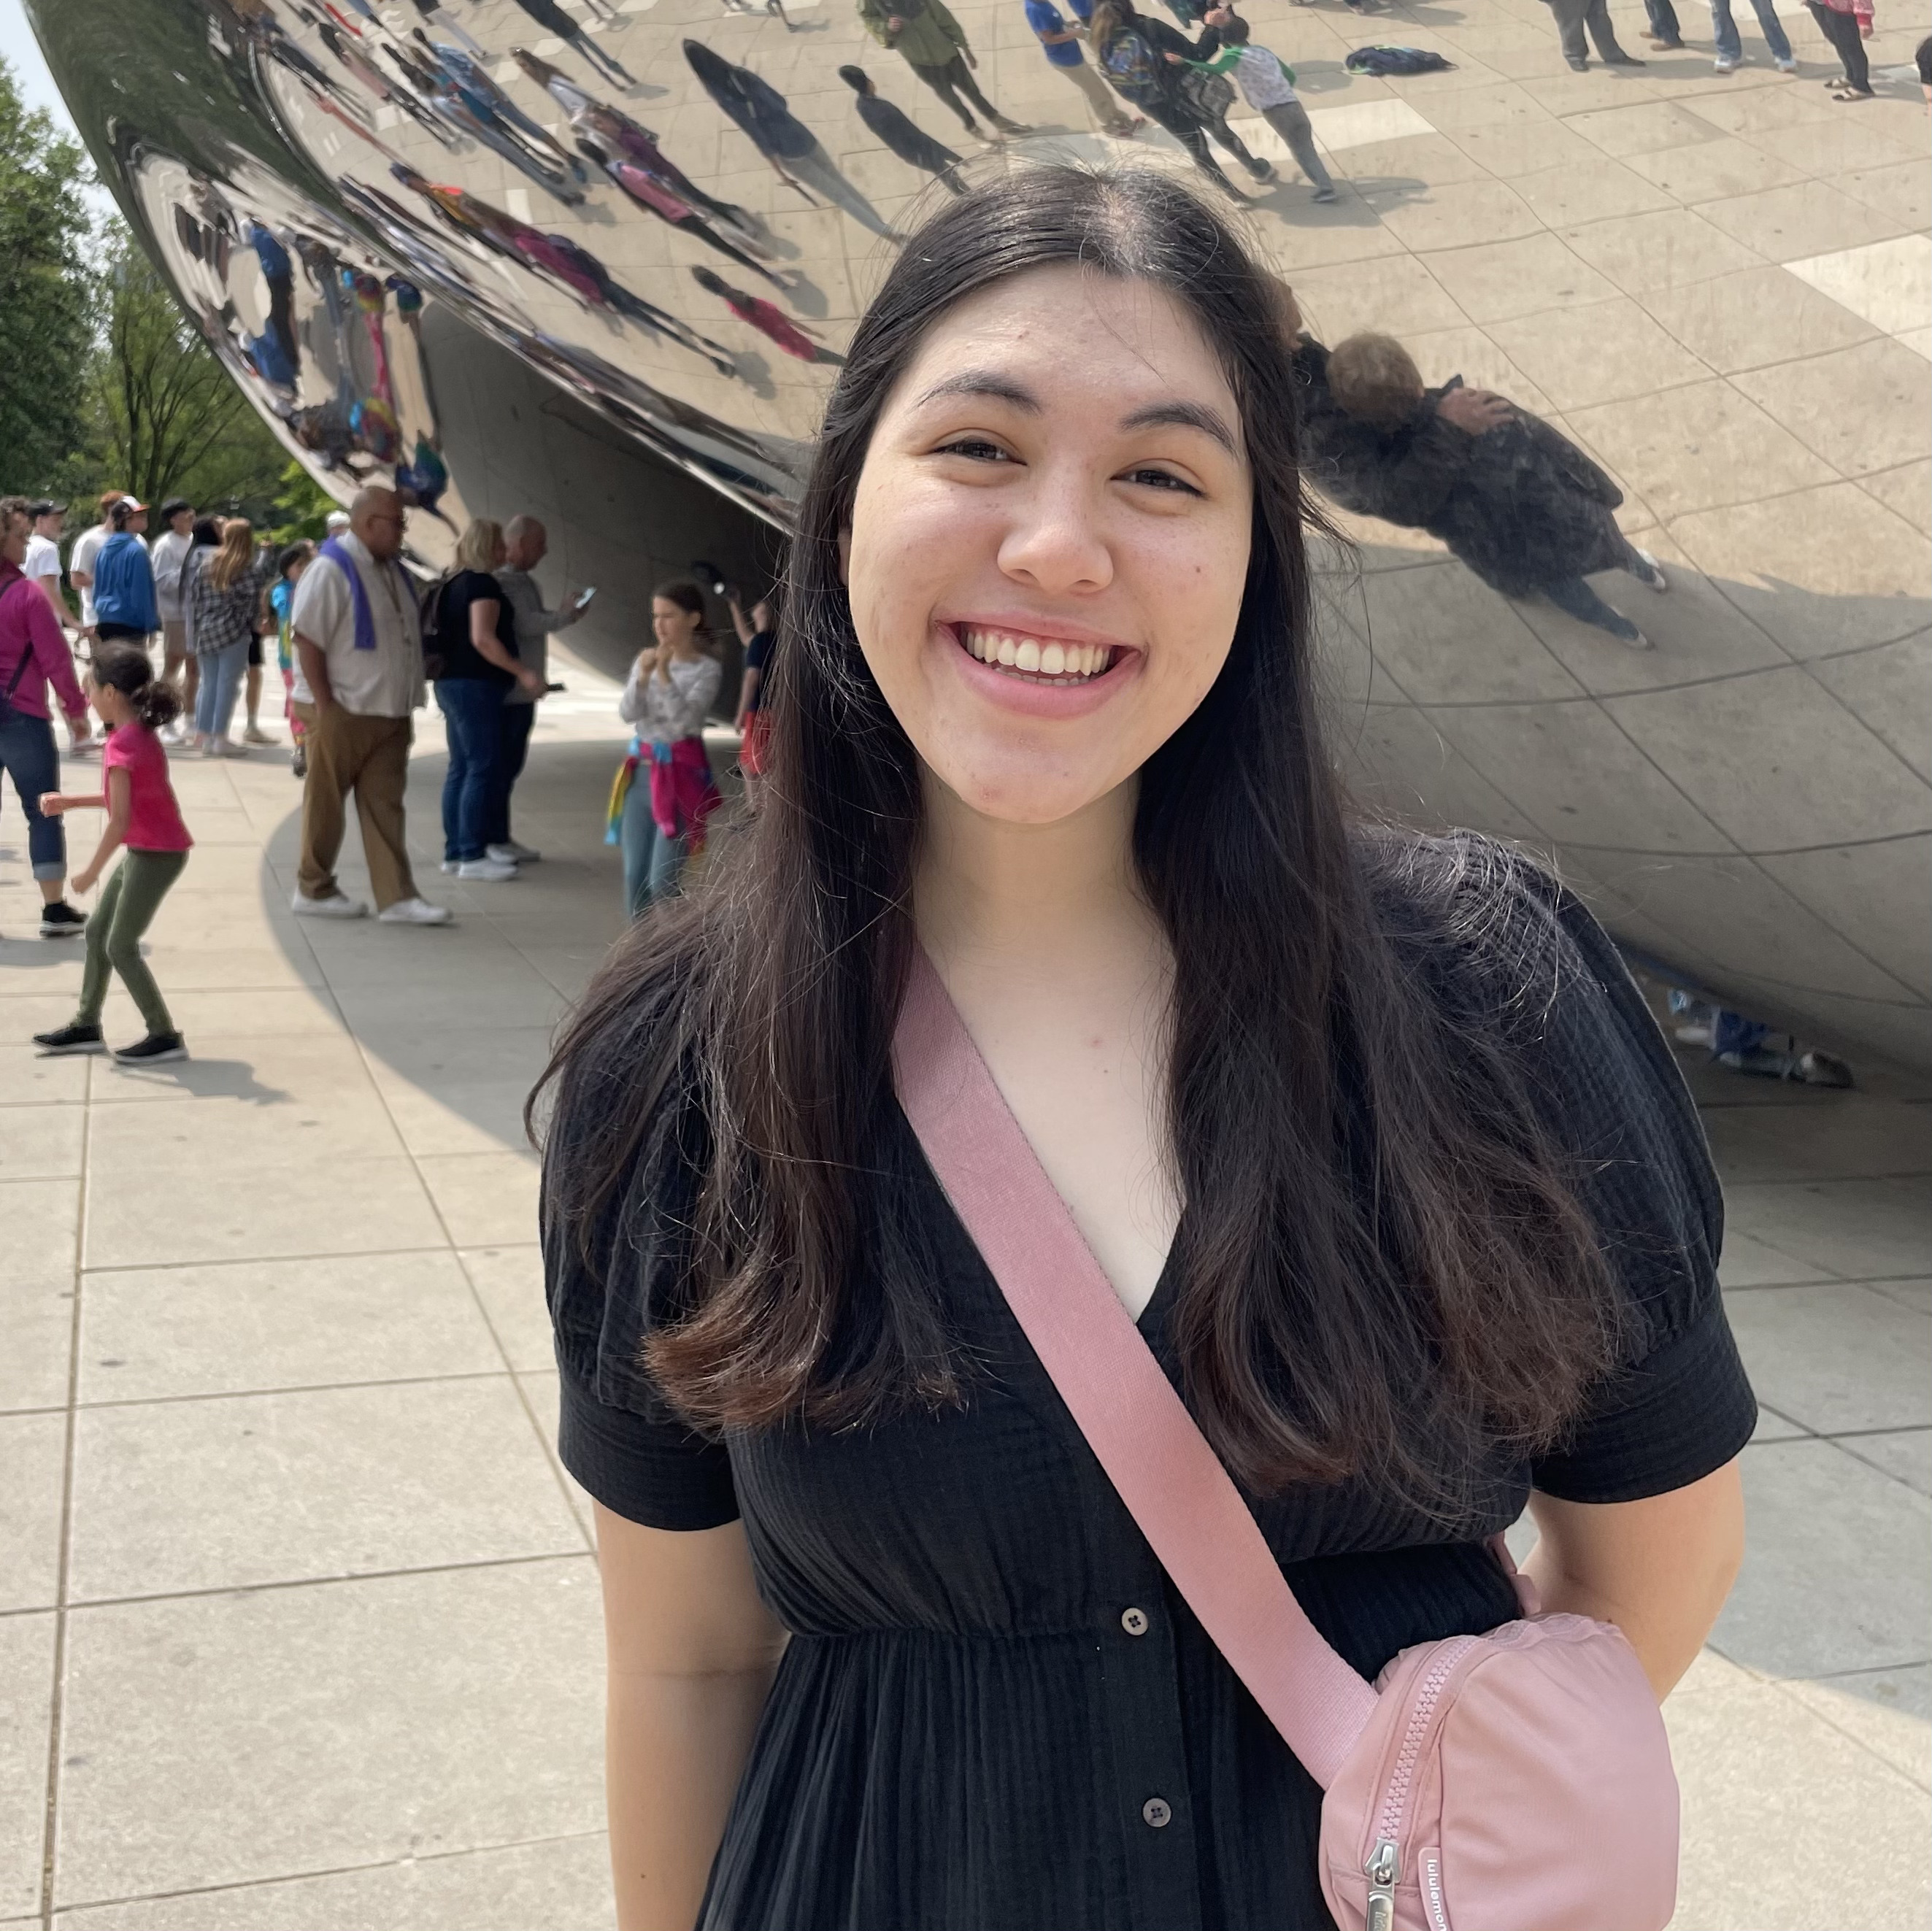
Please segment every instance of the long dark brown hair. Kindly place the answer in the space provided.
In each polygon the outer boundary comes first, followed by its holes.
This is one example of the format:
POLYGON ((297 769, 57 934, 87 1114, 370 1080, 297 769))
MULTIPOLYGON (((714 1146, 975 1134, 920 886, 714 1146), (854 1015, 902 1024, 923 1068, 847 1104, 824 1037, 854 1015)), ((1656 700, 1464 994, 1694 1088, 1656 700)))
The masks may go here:
POLYGON ((1160 286, 1191 312, 1238 400, 1255 492, 1250 563, 1229 657, 1208 696, 1140 772, 1133 855, 1174 955, 1168 1121, 1185 1205, 1173 1254, 1172 1336, 1196 1416, 1237 1476, 1261 1491, 1362 1474, 1444 1513, 1490 1445, 1551 1443, 1620 1348, 1619 1297, 1514 1054, 1510 994, 1444 1000, 1430 983, 1450 955, 1487 961, 1496 984, 1522 994, 1555 959, 1555 925, 1501 920, 1520 859, 1481 840, 1429 841, 1350 821, 1318 715, 1288 345, 1274 322, 1280 292, 1218 217, 1186 188, 1150 170, 1094 174, 1056 166, 1014 172, 947 205, 908 243, 858 328, 830 400, 791 550, 772 686, 771 759, 759 806, 691 897, 653 909, 612 955, 564 1029, 544 1081, 557 1089, 545 1180, 546 1225, 599 1270, 638 1264, 617 1225, 638 1211, 641 1150, 662 1141, 667 1091, 689 1094, 702 1131, 677 1141, 695 1173, 680 1289, 652 1312, 646 1362, 670 1402, 701 1426, 751 1429, 793 1416, 835 1426, 967 1398, 972 1377, 924 1272, 878 1267, 872 1183, 892 1107, 889 1050, 912 944, 910 898, 922 818, 917 755, 869 673, 856 642, 837 554, 874 423, 928 328, 965 296, 1028 270, 1066 265, 1160 286))

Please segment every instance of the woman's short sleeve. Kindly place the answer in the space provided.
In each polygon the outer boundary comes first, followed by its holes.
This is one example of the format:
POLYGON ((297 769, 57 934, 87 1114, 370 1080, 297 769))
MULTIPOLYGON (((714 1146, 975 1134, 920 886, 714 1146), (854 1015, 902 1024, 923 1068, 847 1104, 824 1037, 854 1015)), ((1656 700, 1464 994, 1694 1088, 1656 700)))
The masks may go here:
POLYGON ((1688 1485, 1729 1462, 1750 1438, 1756 1406, 1726 1318, 1716 1275, 1724 1226, 1722 1196, 1696 1109, 1660 1028, 1607 935, 1577 899, 1552 887, 1544 913, 1555 917, 1556 975, 1536 1030, 1534 1081, 1544 1118, 1574 1162, 1574 1184, 1634 1314, 1626 1366, 1595 1390, 1567 1438, 1532 1465, 1532 1486, 1557 1498, 1591 1504, 1636 1500, 1688 1485))
POLYGON ((700 1435, 669 1405, 646 1366, 643 1351, 653 1311, 680 1304, 688 1264, 688 1230, 700 1149, 697 1108, 687 1097, 667 1099, 651 1120, 625 1183, 585 1225, 564 1212, 557 1177, 582 1141, 596 1082, 567 1079, 546 1146, 542 1216, 546 1288, 560 1381, 560 1456, 567 1469, 595 1499, 622 1517, 650 1528, 684 1531, 712 1528, 739 1515, 728 1448, 700 1435))

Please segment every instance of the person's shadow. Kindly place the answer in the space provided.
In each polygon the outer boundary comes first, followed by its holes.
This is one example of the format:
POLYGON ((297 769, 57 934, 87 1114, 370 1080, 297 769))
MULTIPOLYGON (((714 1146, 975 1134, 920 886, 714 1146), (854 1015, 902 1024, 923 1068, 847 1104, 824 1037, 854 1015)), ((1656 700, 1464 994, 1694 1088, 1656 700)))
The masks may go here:
MULTIPOLYGON (((244 1061, 190 1057, 188 1060, 150 1067, 128 1067, 108 1060, 106 1069, 113 1079, 131 1081, 152 1087, 171 1087, 200 1098, 236 1099, 265 1106, 288 1103, 293 1096, 287 1091, 264 1084, 256 1078, 251 1065, 244 1061)), ((111 1089, 94 1094, 97 1099, 113 1097, 111 1089)))

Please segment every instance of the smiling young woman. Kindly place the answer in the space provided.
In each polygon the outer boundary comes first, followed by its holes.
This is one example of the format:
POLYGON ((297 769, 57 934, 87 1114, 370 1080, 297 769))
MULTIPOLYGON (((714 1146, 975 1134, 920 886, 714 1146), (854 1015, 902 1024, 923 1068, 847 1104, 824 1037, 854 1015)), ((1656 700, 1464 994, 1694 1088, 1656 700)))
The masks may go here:
POLYGON ((615 952, 559 1044, 544 1171, 544 1251, 562 1383, 562 1455, 597 1502, 608 1641, 610 1821, 622 1930, 1228 1930, 1326 1927, 1314 1853, 1319 1794, 1161 1574, 937 1185, 893 1093, 890 1045, 916 949, 923 949, 1094 1255, 1242 1490, 1304 1609, 1348 1663, 1371 1677, 1402 1648, 1510 1620, 1517 1597, 1486 1542, 1530 1504, 1544 1605, 1617 1621, 1662 1694, 1693 1658, 1730 1585, 1742 1537, 1735 1462, 1755 1413, 1714 1288, 1722 1210, 1694 1114, 1639 995, 1588 914, 1525 860, 1473 837, 1429 841, 1360 822, 1346 809, 1316 707, 1288 355, 1275 290, 1214 214, 1163 175, 1019 172, 949 205, 905 249, 858 330, 830 406, 791 557, 762 808, 692 896, 655 911, 615 952))

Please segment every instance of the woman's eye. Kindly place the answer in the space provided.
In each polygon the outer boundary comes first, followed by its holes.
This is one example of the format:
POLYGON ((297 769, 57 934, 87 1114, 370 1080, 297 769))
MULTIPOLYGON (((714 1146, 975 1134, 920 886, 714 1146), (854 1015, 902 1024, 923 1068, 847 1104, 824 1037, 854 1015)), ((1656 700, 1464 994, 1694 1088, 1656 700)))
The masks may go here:
POLYGON ((967 437, 940 445, 938 453, 961 455, 974 461, 1006 462, 1012 460, 1006 451, 994 443, 984 439, 967 437))
POLYGON ((1151 467, 1139 467, 1124 472, 1123 480, 1132 484, 1198 496, 1202 493, 1196 487, 1171 472, 1151 467))

